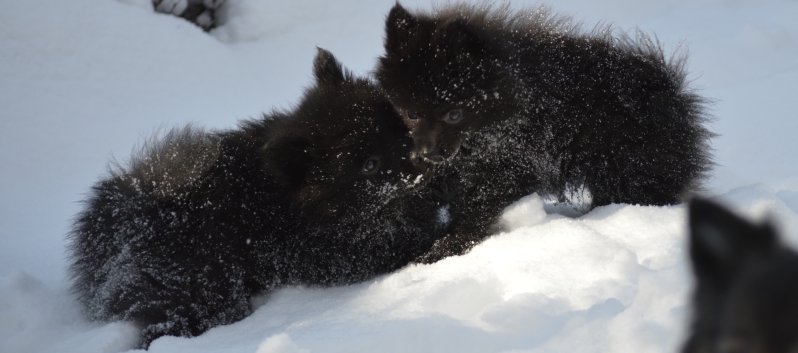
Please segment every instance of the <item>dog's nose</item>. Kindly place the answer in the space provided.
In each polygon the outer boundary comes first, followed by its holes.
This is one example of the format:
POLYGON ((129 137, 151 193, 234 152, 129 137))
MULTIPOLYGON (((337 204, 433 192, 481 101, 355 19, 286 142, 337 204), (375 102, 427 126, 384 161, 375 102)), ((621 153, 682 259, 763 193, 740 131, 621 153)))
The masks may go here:
POLYGON ((410 161, 411 161, 413 165, 418 166, 425 162, 422 156, 414 151, 415 152, 411 152, 410 157, 410 161))
POLYGON ((439 150, 435 150, 431 151, 424 151, 423 155, 424 159, 432 163, 437 164, 444 162, 445 158, 437 151, 439 150))
POLYGON ((422 155, 415 151, 412 151, 408 156, 407 161, 410 163, 402 163, 400 170, 401 173, 414 176, 425 175, 434 168, 432 163, 424 159, 422 155))

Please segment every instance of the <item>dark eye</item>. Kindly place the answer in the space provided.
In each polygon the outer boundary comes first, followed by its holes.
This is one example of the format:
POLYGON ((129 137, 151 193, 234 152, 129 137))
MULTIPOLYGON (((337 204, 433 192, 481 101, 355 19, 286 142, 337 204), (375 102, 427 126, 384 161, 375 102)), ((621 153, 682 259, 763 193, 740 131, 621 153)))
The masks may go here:
POLYGON ((462 110, 453 110, 449 112, 448 112, 445 118, 445 119, 447 123, 456 123, 458 122, 462 119, 463 115, 461 111, 462 110))
POLYGON ((377 158, 369 158, 364 164, 361 172, 364 174, 371 174, 375 172, 379 167, 381 161, 377 158))
POLYGON ((414 112, 411 112, 409 110, 406 114, 407 118, 411 120, 415 120, 419 119, 419 115, 414 112))

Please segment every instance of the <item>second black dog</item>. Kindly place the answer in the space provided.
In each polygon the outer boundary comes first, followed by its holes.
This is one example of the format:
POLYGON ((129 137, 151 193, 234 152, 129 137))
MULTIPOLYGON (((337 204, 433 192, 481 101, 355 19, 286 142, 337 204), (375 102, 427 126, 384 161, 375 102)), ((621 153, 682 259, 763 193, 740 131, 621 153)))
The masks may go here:
POLYGON ((173 130, 162 139, 147 144, 141 153, 134 156, 128 168, 119 167, 94 186, 70 233, 71 275, 75 292, 91 318, 102 321, 129 320, 141 327, 143 348, 162 335, 193 337, 215 326, 238 321, 251 311, 250 298, 255 294, 286 284, 327 285, 355 283, 402 267, 429 249, 441 230, 436 218, 436 206, 423 188, 415 188, 426 172, 424 166, 413 164, 406 158, 413 147, 407 130, 391 104, 372 83, 345 72, 331 54, 321 49, 313 66, 317 84, 307 90, 301 103, 290 112, 276 113, 243 123, 239 129, 211 133, 190 127, 173 130))

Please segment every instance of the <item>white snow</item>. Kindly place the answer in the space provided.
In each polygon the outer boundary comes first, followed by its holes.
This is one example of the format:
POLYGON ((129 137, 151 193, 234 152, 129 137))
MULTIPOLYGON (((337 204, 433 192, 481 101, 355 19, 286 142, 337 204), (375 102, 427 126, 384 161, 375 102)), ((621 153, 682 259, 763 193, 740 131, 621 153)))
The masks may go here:
MULTIPOLYGON (((181 19, 153 12, 145 0, 0 1, 0 257, 0 352, 116 352, 129 350, 136 342, 136 329, 127 323, 96 324, 85 320, 69 291, 65 271, 65 235, 85 193, 104 171, 109 157, 125 159, 135 145, 158 128, 194 122, 207 127, 234 127, 236 121, 296 102, 311 77, 311 63, 317 46, 328 49, 357 74, 368 74, 382 50, 383 21, 394 0, 292 1, 231 0, 228 23, 208 34, 181 19)), ((330 288, 288 287, 255 299, 258 309, 243 321, 215 328, 196 338, 163 337, 152 344, 151 352, 677 352, 685 333, 692 279, 685 256, 685 207, 614 205, 598 208, 578 218, 558 214, 534 194, 509 207, 501 219, 503 229, 465 256, 448 258, 433 265, 413 265, 358 285, 330 288)), ((564 0, 552 4, 556 11, 573 14, 588 25, 607 20, 627 29, 639 28, 654 33, 668 48, 689 47, 693 85, 715 101, 712 112, 718 117, 709 127, 722 135, 713 141, 718 164, 707 192, 754 219, 773 219, 793 246, 798 245, 798 33, 798 3, 788 0, 704 0, 700 1, 564 0)), ((429 1, 402 1, 406 6, 430 8, 429 1)))

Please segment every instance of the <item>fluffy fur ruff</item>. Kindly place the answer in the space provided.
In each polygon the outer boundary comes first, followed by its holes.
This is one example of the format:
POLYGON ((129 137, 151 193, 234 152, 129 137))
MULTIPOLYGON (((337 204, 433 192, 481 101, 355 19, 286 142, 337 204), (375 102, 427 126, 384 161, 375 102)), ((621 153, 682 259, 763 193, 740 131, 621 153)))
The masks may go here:
POLYGON ((690 255, 697 284, 694 298, 693 321, 690 335, 683 349, 683 353, 760 352, 764 353, 791 352, 798 350, 798 254, 782 245, 771 224, 753 224, 706 200, 695 200, 690 203, 689 216, 690 242, 690 255))
POLYGON ((642 33, 635 39, 623 34, 613 36, 611 27, 600 27, 593 31, 582 31, 567 18, 556 16, 542 8, 512 13, 504 6, 449 4, 431 13, 410 13, 398 4, 389 13, 386 24, 385 52, 376 67, 376 77, 395 106, 402 112, 413 137, 417 154, 433 162, 445 161, 453 166, 441 172, 464 187, 459 207, 452 207, 453 236, 461 240, 443 246, 448 254, 461 254, 484 236, 501 211, 512 202, 530 193, 553 194, 561 200, 578 190, 589 190, 593 207, 616 203, 667 205, 683 201, 683 195, 699 189, 712 164, 708 140, 714 135, 703 126, 708 118, 704 100, 687 86, 684 55, 666 59, 661 46, 642 33))
POLYGON ((425 172, 424 166, 408 163, 412 140, 392 105, 371 82, 346 73, 329 52, 320 50, 315 63, 316 85, 307 90, 301 103, 292 112, 276 113, 243 123, 239 129, 209 133, 193 127, 172 130, 164 138, 147 143, 126 168, 118 166, 92 189, 69 234, 73 288, 91 318, 99 321, 130 320, 142 328, 142 348, 162 335, 193 337, 215 326, 234 322, 249 314, 251 295, 285 284, 336 285, 361 281, 402 267, 429 249, 441 230, 435 216, 437 207, 423 188, 414 188, 425 172))

